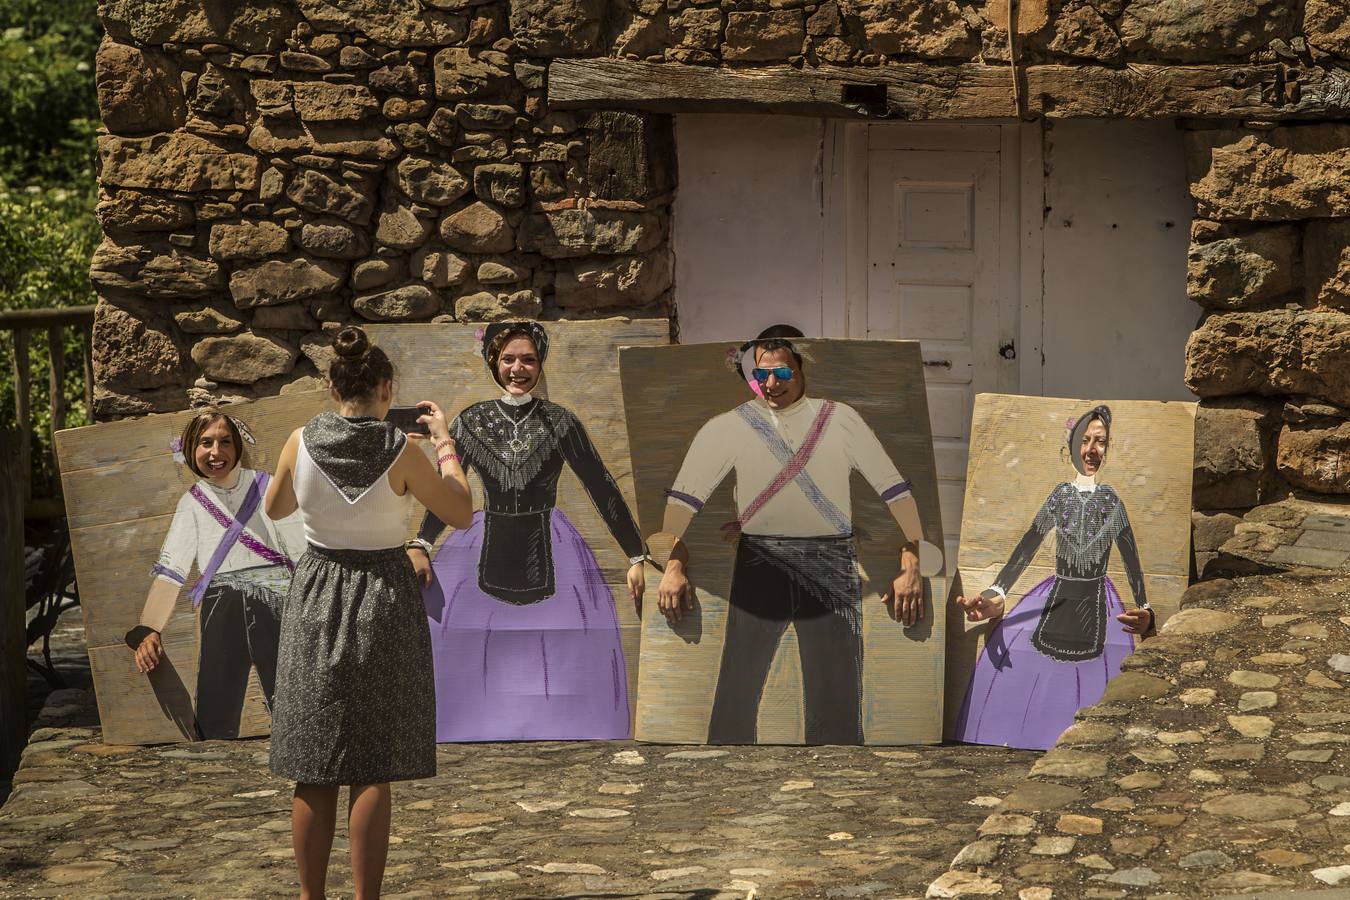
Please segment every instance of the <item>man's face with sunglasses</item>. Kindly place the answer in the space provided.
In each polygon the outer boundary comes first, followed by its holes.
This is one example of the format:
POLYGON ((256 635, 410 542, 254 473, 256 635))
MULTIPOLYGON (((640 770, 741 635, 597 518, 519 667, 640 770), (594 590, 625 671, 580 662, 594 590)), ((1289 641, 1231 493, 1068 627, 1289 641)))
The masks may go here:
POLYGON ((790 350, 783 348, 759 352, 756 358, 756 365, 752 373, 759 385, 765 399, 772 409, 782 409, 792 405, 803 396, 805 388, 805 380, 799 367, 790 350))

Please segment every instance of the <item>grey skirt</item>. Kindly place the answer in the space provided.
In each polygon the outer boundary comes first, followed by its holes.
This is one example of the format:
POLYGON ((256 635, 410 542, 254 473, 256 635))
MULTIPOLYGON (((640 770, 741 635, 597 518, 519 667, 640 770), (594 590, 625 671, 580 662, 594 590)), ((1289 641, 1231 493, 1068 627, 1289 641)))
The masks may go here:
POLYGON ((402 548, 371 551, 326 549, 311 546, 298 562, 282 613, 277 679, 273 706, 270 766, 273 773, 301 783, 361 785, 432 777, 435 773, 435 698, 430 638, 424 606, 411 563, 402 548))

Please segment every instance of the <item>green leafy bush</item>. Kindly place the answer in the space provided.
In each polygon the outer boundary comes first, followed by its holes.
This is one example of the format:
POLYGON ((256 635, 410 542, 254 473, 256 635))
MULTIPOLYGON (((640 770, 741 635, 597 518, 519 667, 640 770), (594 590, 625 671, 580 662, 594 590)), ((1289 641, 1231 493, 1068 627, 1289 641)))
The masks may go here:
MULTIPOLYGON (((94 0, 0 0, 0 310, 87 305, 95 299, 88 277, 89 260, 100 236, 95 218, 94 137, 97 125, 97 105, 94 87, 94 58, 102 33, 94 0)), ((30 333, 30 406, 34 437, 32 452, 35 491, 42 495, 55 489, 50 463, 49 363, 46 329, 30 333)), ((87 423, 89 411, 84 407, 83 336, 78 328, 65 328, 62 339, 69 426, 87 423)), ((0 428, 15 427, 14 345, 9 334, 0 331, 0 428)))

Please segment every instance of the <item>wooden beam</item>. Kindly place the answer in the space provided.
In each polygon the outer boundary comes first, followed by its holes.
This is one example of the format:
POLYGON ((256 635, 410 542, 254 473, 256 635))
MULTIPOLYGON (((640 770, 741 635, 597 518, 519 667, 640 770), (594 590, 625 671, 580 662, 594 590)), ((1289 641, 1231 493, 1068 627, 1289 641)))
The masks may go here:
POLYGON ((18 435, 17 439, 20 468, 18 475, 22 499, 26 502, 31 498, 31 484, 30 461, 31 447, 30 390, 31 374, 29 352, 29 331, 23 328, 12 330, 14 367, 15 413, 18 435))
POLYGON ((26 463, 19 451, 21 436, 13 430, 0 431, 0 781, 8 781, 15 771, 28 735, 26 673, 26 633, 25 622, 23 498, 20 475, 26 472, 26 463))
MULTIPOLYGON (((556 108, 635 109, 655 112, 750 111, 872 119, 925 120, 1017 117, 1011 70, 1007 66, 899 64, 870 68, 764 66, 752 68, 708 67, 611 59, 566 59, 549 64, 548 91, 550 105, 556 108)), ((1350 73, 1343 70, 1292 70, 1278 64, 1251 66, 1188 66, 1138 65, 1117 69, 1095 66, 1042 65, 1025 68, 1026 108, 1021 112, 1029 117, 1206 118, 1307 118, 1350 113, 1350 73)))
POLYGON ((85 323, 92 323, 95 311, 95 305, 85 305, 70 307, 31 309, 21 309, 0 311, 0 330, 20 328, 37 328, 56 325, 77 325, 85 323))

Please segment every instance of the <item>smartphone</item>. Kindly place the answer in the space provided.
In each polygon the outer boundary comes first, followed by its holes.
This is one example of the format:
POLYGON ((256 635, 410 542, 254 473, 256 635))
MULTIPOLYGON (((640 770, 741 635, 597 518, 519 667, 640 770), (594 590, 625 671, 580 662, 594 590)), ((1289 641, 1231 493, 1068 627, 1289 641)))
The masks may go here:
POLYGON ((429 413, 431 408, 424 406, 391 406, 385 419, 406 434, 430 435, 429 424, 418 422, 418 418, 429 413))

